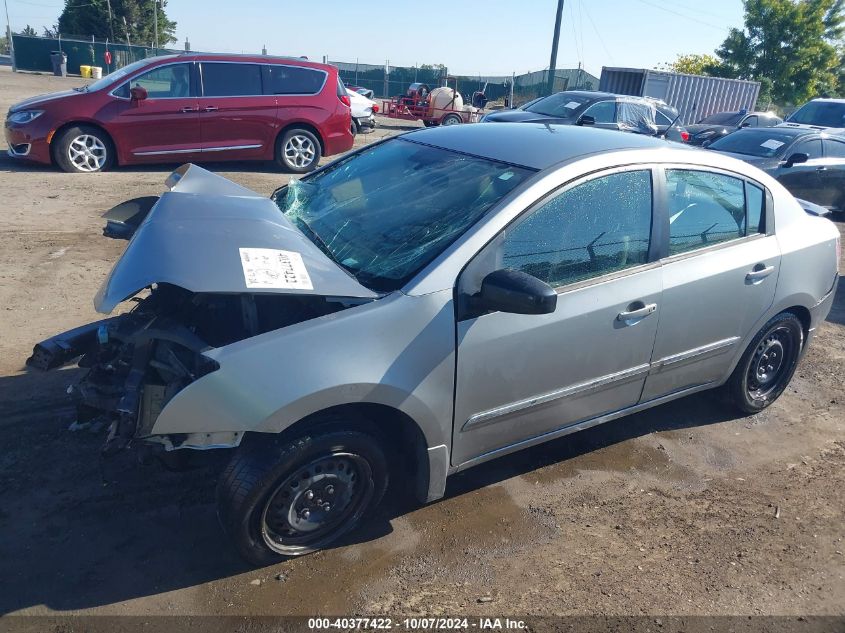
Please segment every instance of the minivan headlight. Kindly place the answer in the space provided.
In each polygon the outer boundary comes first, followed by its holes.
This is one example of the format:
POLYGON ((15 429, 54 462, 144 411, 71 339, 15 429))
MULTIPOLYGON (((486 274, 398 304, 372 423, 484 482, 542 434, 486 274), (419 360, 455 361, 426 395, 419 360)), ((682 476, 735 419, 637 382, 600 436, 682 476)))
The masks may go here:
POLYGON ((8 118, 10 122, 18 124, 27 124, 43 114, 44 110, 23 110, 10 114, 8 118))

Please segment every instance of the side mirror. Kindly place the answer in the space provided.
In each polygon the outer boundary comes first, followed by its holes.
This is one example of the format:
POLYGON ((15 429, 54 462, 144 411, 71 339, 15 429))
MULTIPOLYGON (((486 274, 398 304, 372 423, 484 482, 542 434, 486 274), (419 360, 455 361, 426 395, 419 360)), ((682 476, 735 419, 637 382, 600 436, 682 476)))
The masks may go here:
POLYGON ((588 126, 595 125, 595 117, 588 115, 581 115, 577 121, 577 125, 588 126))
POLYGON ((744 121, 740 126, 740 128, 744 128, 751 127, 751 123, 748 121, 744 121))
POLYGON ((482 281, 480 292, 474 299, 475 306, 479 309, 485 311, 495 311, 519 314, 548 314, 555 311, 557 299, 557 294, 552 287, 539 279, 524 272, 507 269, 501 269, 488 274, 482 281))
POLYGON ((787 158, 784 166, 788 168, 798 164, 806 163, 809 159, 808 153, 794 153, 787 158))
POLYGON ((710 139, 703 141, 702 146, 703 148, 707 148, 712 142, 710 139))
POLYGON ((140 101, 148 99, 148 93, 146 89, 140 86, 137 86, 130 88, 130 96, 133 101, 140 101))

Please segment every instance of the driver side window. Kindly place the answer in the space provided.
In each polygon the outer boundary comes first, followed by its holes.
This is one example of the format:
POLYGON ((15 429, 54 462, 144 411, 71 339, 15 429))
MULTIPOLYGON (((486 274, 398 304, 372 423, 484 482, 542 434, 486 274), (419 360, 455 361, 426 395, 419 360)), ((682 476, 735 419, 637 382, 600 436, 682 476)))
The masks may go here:
POLYGON ((501 247, 501 266, 531 274, 554 287, 558 287, 646 263, 648 258, 652 217, 652 182, 650 169, 617 173, 596 178, 575 186, 553 197, 513 226, 505 230, 501 247))
POLYGON ((614 123, 616 120, 616 101, 603 101, 595 104, 586 109, 581 116, 592 116, 597 124, 605 124, 614 123))
POLYGON ((186 98, 192 96, 190 76, 190 64, 180 63, 156 68, 131 80, 127 83, 132 87, 138 86, 147 90, 149 99, 164 98, 186 98))

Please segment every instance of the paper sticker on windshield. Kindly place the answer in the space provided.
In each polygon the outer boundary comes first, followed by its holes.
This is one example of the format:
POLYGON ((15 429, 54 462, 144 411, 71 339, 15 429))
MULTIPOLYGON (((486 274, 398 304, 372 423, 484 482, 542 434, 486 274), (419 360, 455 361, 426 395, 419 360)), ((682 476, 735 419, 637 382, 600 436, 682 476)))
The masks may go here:
POLYGON ((770 139, 760 144, 761 146, 774 151, 781 147, 786 143, 778 141, 774 139, 770 139))
POLYGON ((572 101, 565 104, 565 108, 572 109, 576 109, 582 105, 578 102, 572 101))
POLYGON ((312 290, 313 286, 300 253, 282 250, 259 248, 240 248, 240 257, 247 288, 268 289, 295 289, 312 290))

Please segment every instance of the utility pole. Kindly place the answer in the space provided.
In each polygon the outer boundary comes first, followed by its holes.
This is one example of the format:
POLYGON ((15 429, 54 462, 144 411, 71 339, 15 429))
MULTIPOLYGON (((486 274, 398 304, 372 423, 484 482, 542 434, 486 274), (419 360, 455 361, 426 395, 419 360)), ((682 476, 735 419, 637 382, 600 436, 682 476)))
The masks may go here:
POLYGON ((158 0, 153 0, 154 27, 155 46, 156 54, 158 53, 159 44, 158 27, 157 15, 158 13, 158 0))
POLYGON ((564 0, 558 0, 557 12, 556 17, 552 46, 547 83, 547 94, 551 94, 554 89, 554 81, 556 68, 556 64, 561 26, 562 16, 564 5, 564 0))
POLYGON ((8 11, 8 0, 4 0, 5 10, 7 25, 7 36, 13 72, 16 72, 16 64, 12 34, 10 26, 9 16, 8 11))
POLYGON ((129 34, 129 29, 127 21, 125 16, 123 16, 123 20, 125 28, 125 33, 127 46, 129 47, 131 46, 129 34))
POLYGON ((113 16, 111 7, 110 0, 106 0, 107 5, 109 22, 110 33, 111 37, 111 41, 114 42, 115 40, 113 26, 113 16))

